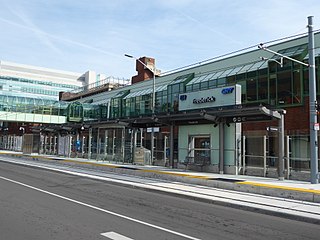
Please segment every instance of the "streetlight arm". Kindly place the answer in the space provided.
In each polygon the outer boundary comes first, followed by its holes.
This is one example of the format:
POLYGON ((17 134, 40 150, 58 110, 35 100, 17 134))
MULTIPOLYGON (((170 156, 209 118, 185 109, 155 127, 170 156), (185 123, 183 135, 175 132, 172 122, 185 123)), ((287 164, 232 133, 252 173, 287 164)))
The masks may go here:
POLYGON ((279 56, 283 58, 285 58, 289 60, 293 61, 305 66, 309 67, 309 64, 305 63, 295 59, 281 54, 269 49, 266 47, 262 44, 262 43, 258 45, 258 48, 265 51, 272 53, 279 56))
POLYGON ((128 54, 125 54, 123 55, 129 58, 135 58, 133 56, 128 54))
POLYGON ((283 66, 283 57, 280 58, 280 61, 274 60, 276 59, 271 59, 263 57, 259 57, 262 59, 260 60, 267 61, 271 61, 275 62, 280 65, 281 69, 283 66))

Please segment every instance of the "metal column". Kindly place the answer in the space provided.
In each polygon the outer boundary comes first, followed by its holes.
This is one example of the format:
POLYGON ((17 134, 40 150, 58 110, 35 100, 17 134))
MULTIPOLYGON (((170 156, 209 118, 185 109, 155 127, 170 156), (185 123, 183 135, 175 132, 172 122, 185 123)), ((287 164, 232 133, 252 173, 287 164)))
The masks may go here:
POLYGON ((69 148, 68 157, 70 158, 71 157, 72 149, 72 140, 73 138, 70 134, 69 137, 69 148))
POLYGON ((279 180, 283 181, 284 179, 285 174, 284 161, 284 114, 285 113, 281 112, 281 117, 279 120, 278 134, 279 144, 279 148, 278 165, 278 172, 279 180))
POLYGON ((243 136, 242 139, 242 174, 245 175, 246 165, 246 145, 245 147, 246 143, 246 136, 243 136))
POLYGON ((85 153, 85 136, 82 136, 82 157, 84 157, 85 153))
POLYGON ((219 123, 219 174, 223 174, 224 172, 224 123, 220 122, 222 123, 219 123))
POLYGON ((115 154, 115 136, 116 138, 115 134, 115 130, 113 130, 112 146, 112 159, 114 162, 115 154))
POLYGON ((135 163, 136 157, 137 140, 137 130, 135 127, 132 131, 133 137, 133 141, 132 156, 132 163, 135 163))
POLYGON ((173 169, 175 167, 174 164, 174 125, 173 122, 170 126, 170 152, 169 157, 170 165, 173 169))
POLYGON ((122 162, 124 165, 125 157, 125 128, 122 128, 121 132, 122 136, 121 144, 122 158, 122 162))
POLYGON ((263 136, 263 176, 266 177, 267 173, 267 137, 265 136, 263 136))
POLYGON ((105 130, 105 138, 104 153, 104 160, 107 160, 107 156, 108 144, 108 130, 105 130))
POLYGON ((97 133, 96 146, 96 160, 99 160, 100 156, 100 152, 101 144, 99 144, 100 142, 100 135, 99 137, 100 132, 100 128, 98 127, 97 133))
POLYGON ((92 148, 91 144, 92 146, 92 128, 89 128, 88 144, 88 159, 91 159, 92 149, 90 148, 92 148))
POLYGON ((164 139, 164 153, 163 158, 164 162, 164 166, 166 166, 167 157, 166 154, 167 150, 166 152, 167 148, 167 140, 168 138, 165 134, 164 139))
POLYGON ((286 163, 287 167, 286 178, 289 179, 290 177, 291 172, 289 171, 291 171, 290 166, 290 140, 289 136, 286 136, 286 161, 287 165, 286 163))
POLYGON ((311 167, 310 171, 311 175, 311 184, 319 184, 318 165, 318 138, 317 133, 318 129, 316 128, 317 120, 317 113, 316 108, 317 104, 316 95, 316 82, 315 67, 314 44, 313 21, 313 16, 308 16, 308 29, 309 43, 308 47, 309 51, 309 100, 310 122, 310 161, 311 167))

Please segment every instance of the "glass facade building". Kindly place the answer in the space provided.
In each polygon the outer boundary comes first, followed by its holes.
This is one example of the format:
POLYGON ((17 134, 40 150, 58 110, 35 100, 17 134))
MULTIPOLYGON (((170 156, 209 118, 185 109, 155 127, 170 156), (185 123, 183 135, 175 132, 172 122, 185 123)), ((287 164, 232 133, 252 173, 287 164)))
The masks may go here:
MULTIPOLYGON (((155 141, 155 159, 146 162, 151 163, 162 160, 165 165, 168 158, 167 152, 171 152, 177 165, 182 164, 186 154, 206 159, 210 166, 203 167, 204 171, 216 171, 219 164, 220 144, 219 135, 226 134, 227 147, 224 151, 225 161, 225 168, 235 167, 244 174, 275 175, 278 162, 279 151, 279 140, 276 133, 268 130, 278 122, 274 121, 248 122, 235 123, 223 118, 220 112, 226 107, 219 107, 210 110, 217 113, 207 119, 203 117, 207 109, 202 109, 201 104, 197 109, 187 110, 179 110, 179 104, 181 96, 185 97, 195 93, 199 95, 215 90, 236 86, 241 86, 241 107, 258 106, 265 106, 272 110, 283 109, 287 112, 284 119, 286 143, 285 152, 287 161, 286 166, 288 172, 309 170, 309 122, 308 118, 309 110, 309 79, 308 68, 297 63, 283 58, 283 64, 279 65, 280 60, 278 56, 271 53, 257 49, 170 73, 155 78, 155 89, 152 80, 142 81, 131 85, 113 89, 88 96, 84 94, 71 104, 53 103, 62 112, 66 115, 70 123, 78 122, 78 127, 85 125, 91 125, 84 130, 69 135, 69 143, 79 141, 83 144, 79 151, 75 144, 70 144, 68 154, 90 158, 128 162, 134 162, 134 149, 138 146, 149 150, 152 146, 151 141, 155 141), (151 139, 150 126, 155 127, 157 123, 160 129, 156 131, 155 139, 151 139), (181 125, 175 126, 175 130, 168 130, 179 120, 181 125), (155 98, 155 109, 153 117, 152 102, 155 98), (219 130, 219 125, 223 124, 224 130, 219 130), (224 121, 214 122, 220 117, 224 121), (168 141, 169 137, 171 142, 169 147, 168 141), (187 119, 178 119, 182 116, 187 119), (140 138, 135 135, 140 133, 140 138)), ((41 91, 41 95, 51 96, 56 91, 70 88, 72 92, 78 92, 69 84, 59 82, 50 86, 43 83, 38 79, 34 82, 22 82, 29 78, 17 77, 7 81, 8 85, 2 87, 8 94, 0 100, 4 102, 12 101, 9 105, 19 110, 19 105, 13 102, 29 102, 25 98, 20 98, 19 94, 25 94, 29 91, 35 91, 31 94, 41 91), (12 100, 9 93, 17 91, 14 100, 12 100), (11 85, 14 81, 20 84, 15 87, 11 85)), ((308 62, 307 36, 268 46, 274 51, 303 62, 308 62)), ((320 96, 320 33, 315 33, 315 48, 317 95, 320 96)), ((84 81, 80 76, 79 81, 84 81)))
MULTIPOLYGON (((186 111, 179 111, 179 95, 185 94, 236 85, 241 85, 241 102, 243 106, 257 106, 264 105, 271 109, 284 109, 288 112, 285 116, 286 158, 290 159, 287 165, 294 170, 309 169, 309 147, 308 143, 309 133, 308 111, 309 101, 309 81, 308 68, 297 63, 283 58, 283 66, 279 65, 280 58, 276 55, 258 49, 254 50, 171 73, 156 78, 155 91, 155 96, 152 95, 152 80, 140 82, 121 89, 99 94, 99 96, 103 96, 109 113, 106 118, 100 121, 132 121, 136 119, 152 116, 152 98, 155 97, 155 116, 170 116, 174 114, 182 114, 186 111)), ((246 165, 246 172, 254 171, 255 167, 262 168, 270 170, 277 165, 278 145, 278 139, 276 133, 267 131, 268 127, 275 125, 276 121, 256 122, 258 123, 243 122, 241 133, 244 138, 241 143, 247 151, 240 160, 246 165)), ((307 37, 302 37, 269 46, 269 48, 276 52, 307 63, 308 57, 307 37)), ((217 144, 213 137, 204 131, 201 136, 196 136, 197 129, 211 129, 204 126, 189 125, 193 130, 192 135, 185 136, 186 139, 194 139, 194 147, 202 146, 202 135, 204 149, 195 149, 199 152, 215 152, 219 149, 210 145, 217 144), (211 138, 211 143, 206 141, 211 138)), ((320 96, 320 33, 315 33, 315 48, 317 95, 320 96)), ((161 152, 169 129, 163 125, 156 137, 156 151, 161 152)), ((185 146, 178 146, 178 135, 175 135, 174 145, 175 161, 179 162, 183 161, 178 152, 185 146)), ((144 145, 150 149, 150 137, 146 131, 143 138, 144 145)), ((211 165, 217 164, 217 159, 211 159, 211 165)), ((229 163, 238 161, 240 159, 231 159, 229 163)), ((84 102, 89 98, 84 98, 80 100, 84 102)), ((184 127, 182 131, 187 131, 188 127, 184 127)), ((268 172, 270 176, 275 173, 268 172)), ((210 172, 213 168, 207 168, 210 172)), ((163 158, 164 154, 159 157, 163 158)))
MULTIPOLYGON (((24 133, 31 133, 33 125, 44 125, 50 123, 60 124, 66 122, 65 119, 75 114, 69 106, 70 103, 59 101, 59 92, 70 92, 96 81, 97 78, 94 72, 89 71, 85 73, 76 73, 39 67, 8 62, 4 61, 0 61, 0 146, 7 149, 13 149, 14 139, 21 137, 22 128, 24 133)), ((96 110, 97 106, 87 104, 83 104, 83 120, 90 120, 96 117, 95 114, 100 114, 104 111, 96 110)))

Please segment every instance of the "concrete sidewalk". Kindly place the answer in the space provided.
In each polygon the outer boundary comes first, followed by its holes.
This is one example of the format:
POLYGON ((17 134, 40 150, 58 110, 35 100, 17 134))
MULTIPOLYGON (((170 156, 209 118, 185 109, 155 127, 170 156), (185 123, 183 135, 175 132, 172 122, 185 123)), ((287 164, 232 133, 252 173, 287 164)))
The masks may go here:
POLYGON ((174 169, 158 166, 144 166, 116 163, 111 163, 104 161, 89 160, 80 158, 67 158, 54 156, 38 155, 33 155, 23 154, 20 152, 0 151, 0 154, 10 156, 35 160, 52 161, 56 161, 62 164, 80 166, 97 169, 104 171, 109 171, 124 174, 150 178, 161 179, 177 182, 181 182, 194 184, 244 192, 291 199, 320 203, 320 184, 311 184, 308 182, 289 180, 279 181, 279 179, 258 177, 242 175, 226 175, 204 172, 185 171, 181 169, 174 169))

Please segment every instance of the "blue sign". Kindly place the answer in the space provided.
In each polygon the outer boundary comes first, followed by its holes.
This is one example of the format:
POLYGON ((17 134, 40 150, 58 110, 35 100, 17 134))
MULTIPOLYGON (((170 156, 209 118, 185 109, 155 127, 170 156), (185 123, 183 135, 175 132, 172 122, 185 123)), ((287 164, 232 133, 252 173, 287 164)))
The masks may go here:
POLYGON ((187 99, 187 95, 180 95, 180 99, 181 101, 185 101, 187 99))
POLYGON ((234 90, 234 87, 228 87, 230 88, 225 88, 221 90, 221 93, 225 95, 227 94, 231 94, 234 90))

